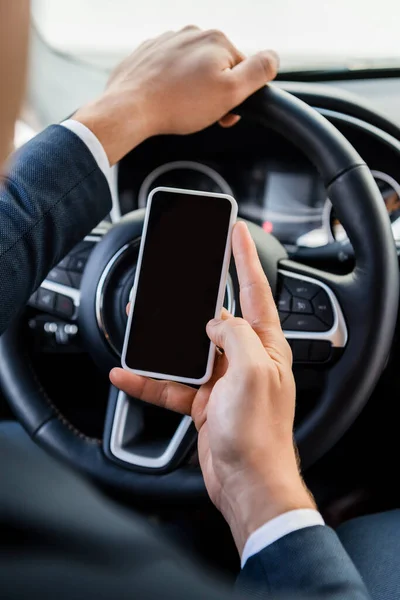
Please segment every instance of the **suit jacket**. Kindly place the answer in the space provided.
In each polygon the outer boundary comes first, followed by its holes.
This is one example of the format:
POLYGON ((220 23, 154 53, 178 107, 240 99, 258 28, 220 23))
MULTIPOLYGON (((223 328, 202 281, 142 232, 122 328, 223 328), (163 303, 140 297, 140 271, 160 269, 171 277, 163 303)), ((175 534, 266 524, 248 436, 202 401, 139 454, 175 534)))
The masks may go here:
MULTIPOLYGON (((156 531, 149 529, 146 524, 102 497, 84 481, 48 457, 38 448, 31 448, 21 436, 6 436, 0 432, 0 586, 2 598, 58 598, 109 600, 160 598, 227 599, 235 593, 227 584, 217 581, 195 567, 156 531)), ((111 205, 110 193, 106 179, 86 146, 75 134, 60 126, 51 126, 26 145, 15 157, 0 192, 0 330, 4 331, 11 318, 21 309, 52 267, 107 214, 111 205)), ((369 597, 361 578, 334 532, 327 527, 312 527, 287 535, 248 560, 238 579, 236 593, 246 597, 271 598, 312 598, 316 600, 365 600, 369 597)))

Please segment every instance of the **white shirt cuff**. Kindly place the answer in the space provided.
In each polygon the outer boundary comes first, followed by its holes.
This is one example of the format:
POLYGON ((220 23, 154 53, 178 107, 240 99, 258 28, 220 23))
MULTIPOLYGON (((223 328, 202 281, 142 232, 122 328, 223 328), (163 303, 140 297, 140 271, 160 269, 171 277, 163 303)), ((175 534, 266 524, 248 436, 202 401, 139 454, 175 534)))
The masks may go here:
POLYGON ((248 539, 244 547, 241 560, 242 569, 248 559, 276 541, 292 532, 305 528, 318 525, 326 525, 321 515, 317 510, 311 509, 296 509, 283 514, 269 521, 252 533, 248 539))
POLYGON ((107 155, 101 143, 96 136, 91 130, 81 123, 72 119, 68 119, 60 124, 65 127, 77 135, 85 144, 91 152, 99 167, 104 174, 110 185, 111 179, 111 169, 107 155))
POLYGON ((76 134, 85 144, 92 154, 100 169, 104 174, 109 185, 112 201, 112 208, 110 214, 112 222, 118 221, 121 217, 120 207, 118 197, 117 166, 111 167, 106 153, 103 146, 96 136, 91 130, 81 123, 72 119, 68 119, 61 123, 61 125, 76 134))

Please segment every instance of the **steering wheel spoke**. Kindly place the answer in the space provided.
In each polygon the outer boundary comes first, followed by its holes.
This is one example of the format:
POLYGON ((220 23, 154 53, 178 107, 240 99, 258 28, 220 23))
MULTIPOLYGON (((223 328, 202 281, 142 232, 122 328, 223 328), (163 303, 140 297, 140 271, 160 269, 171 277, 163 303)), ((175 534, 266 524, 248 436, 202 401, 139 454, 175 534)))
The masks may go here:
POLYGON ((133 398, 111 386, 110 391, 103 445, 104 452, 109 459, 122 465, 126 468, 151 472, 164 472, 169 471, 180 465, 193 447, 196 439, 196 433, 190 417, 180 415, 164 409, 148 405, 143 402, 133 398))

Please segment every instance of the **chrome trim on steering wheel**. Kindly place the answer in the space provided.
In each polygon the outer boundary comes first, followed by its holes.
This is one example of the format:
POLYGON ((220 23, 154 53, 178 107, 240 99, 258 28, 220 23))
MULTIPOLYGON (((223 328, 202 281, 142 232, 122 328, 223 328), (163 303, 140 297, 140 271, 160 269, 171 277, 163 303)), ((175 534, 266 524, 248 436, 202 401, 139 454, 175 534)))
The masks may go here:
POLYGON ((110 213, 111 222, 114 223, 118 222, 121 218, 121 211, 119 197, 118 183, 119 163, 117 163, 111 167, 108 180, 112 201, 112 207, 110 213))
POLYGON ((134 243, 138 243, 139 240, 135 240, 122 246, 113 256, 107 264, 101 276, 96 289, 95 306, 95 313, 98 327, 103 334, 108 343, 116 355, 120 357, 121 353, 113 343, 109 335, 105 324, 103 307, 104 299, 104 288, 113 267, 122 257, 125 253, 134 243))
POLYGON ((191 424, 192 420, 189 416, 184 416, 164 451, 159 456, 144 456, 127 449, 127 444, 126 440, 130 438, 126 430, 128 419, 128 414, 130 403, 130 399, 124 392, 120 391, 118 396, 111 433, 110 442, 110 450, 113 455, 120 460, 139 467, 158 469, 165 467, 170 463, 184 438, 191 424))
POLYGON ((63 295, 67 296, 72 299, 75 307, 78 308, 80 303, 80 290, 61 284, 45 279, 42 283, 40 287, 63 295))
POLYGON ((287 339, 303 339, 325 341, 330 341, 333 347, 342 348, 346 345, 348 338, 348 332, 344 316, 339 303, 333 291, 324 283, 317 279, 290 271, 279 269, 278 273, 284 276, 312 283, 323 289, 327 294, 330 300, 334 317, 333 325, 330 330, 322 332, 302 331, 295 331, 285 330, 283 325, 283 333, 287 339))

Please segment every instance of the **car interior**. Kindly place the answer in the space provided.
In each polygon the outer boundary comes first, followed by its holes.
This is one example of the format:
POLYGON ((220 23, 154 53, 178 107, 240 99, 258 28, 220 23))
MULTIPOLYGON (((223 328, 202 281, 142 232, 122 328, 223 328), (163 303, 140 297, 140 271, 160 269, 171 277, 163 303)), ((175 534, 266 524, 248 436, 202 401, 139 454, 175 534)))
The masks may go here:
MULTIPOLYGON (((242 119, 228 130, 217 125, 190 136, 159 136, 144 141, 113 167, 111 186, 113 206, 109 216, 51 270, 24 310, 0 339, 0 429, 12 436, 30 435, 33 442, 91 481, 101 493, 128 510, 139 512, 152 523, 156 522, 188 552, 220 572, 235 573, 240 564, 228 527, 207 497, 196 454, 196 433, 190 418, 130 398, 109 384, 108 371, 119 365, 126 324, 126 309, 133 283, 147 198, 152 189, 163 186, 229 194, 238 201, 239 217, 248 223, 276 299, 283 330, 292 348, 297 391, 295 431, 304 478, 328 524, 335 527, 352 517, 400 507, 399 486, 396 478, 398 365, 400 350, 398 310, 400 233, 400 61, 358 60, 340 64, 296 58, 296 64, 283 61, 276 81, 234 110, 242 119)), ((32 16, 31 55, 27 99, 16 132, 17 147, 52 122, 61 121, 103 87, 117 56, 105 51, 93 59, 80 50, 80 57, 52 45, 42 24, 49 2, 37 2, 32 16)), ((232 261, 224 304, 232 313, 240 315, 237 277, 232 261)))

